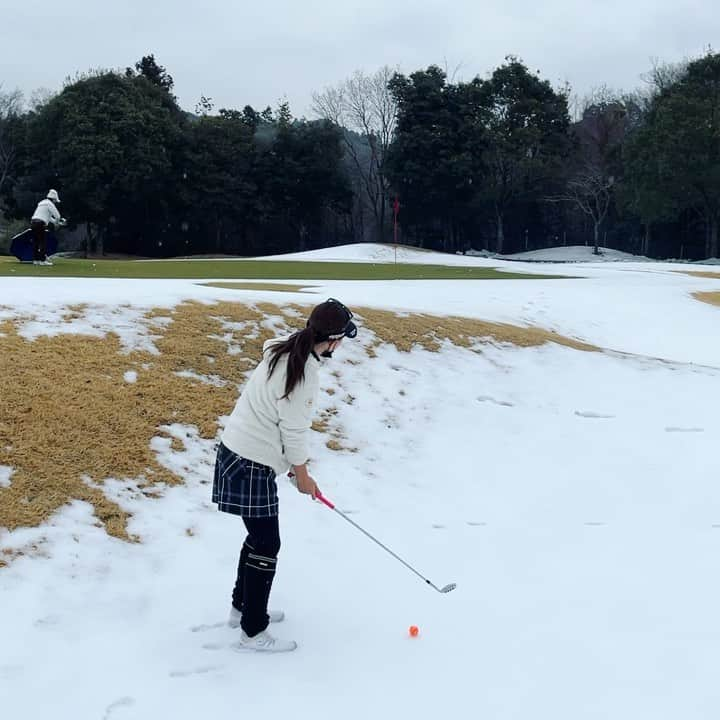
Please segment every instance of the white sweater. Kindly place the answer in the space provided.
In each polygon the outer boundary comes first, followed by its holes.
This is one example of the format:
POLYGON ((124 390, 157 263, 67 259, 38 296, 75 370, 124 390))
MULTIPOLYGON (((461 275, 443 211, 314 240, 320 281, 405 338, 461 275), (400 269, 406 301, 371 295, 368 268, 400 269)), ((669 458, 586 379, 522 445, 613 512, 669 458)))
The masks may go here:
POLYGON ((284 398, 288 355, 281 356, 271 377, 268 379, 270 353, 265 352, 277 339, 265 342, 263 349, 263 359, 253 372, 237 402, 221 437, 222 444, 241 457, 272 467, 278 475, 285 473, 293 465, 301 465, 308 460, 307 434, 311 426, 313 406, 317 397, 319 361, 311 354, 306 362, 304 380, 297 385, 288 398, 284 398))
POLYGON ((43 199, 38 204, 35 211, 32 216, 31 221, 39 220, 44 222, 48 225, 50 224, 59 225, 63 224, 63 219, 52 201, 48 199, 43 199))

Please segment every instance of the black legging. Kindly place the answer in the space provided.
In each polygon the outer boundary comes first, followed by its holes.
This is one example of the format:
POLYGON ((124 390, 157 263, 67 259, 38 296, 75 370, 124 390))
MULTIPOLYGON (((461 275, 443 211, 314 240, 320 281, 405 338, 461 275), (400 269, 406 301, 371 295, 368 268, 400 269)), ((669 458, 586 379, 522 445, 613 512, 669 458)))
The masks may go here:
POLYGON ((278 516, 264 518, 256 518, 242 517, 248 532, 240 554, 236 581, 232 597, 232 605, 242 613, 242 628, 250 638, 267 628, 269 621, 267 605, 276 569, 277 556, 281 545, 279 533, 278 516))
POLYGON ((46 232, 47 226, 45 222, 37 220, 31 222, 31 228, 33 237, 34 251, 34 261, 42 261, 46 260, 46 232))

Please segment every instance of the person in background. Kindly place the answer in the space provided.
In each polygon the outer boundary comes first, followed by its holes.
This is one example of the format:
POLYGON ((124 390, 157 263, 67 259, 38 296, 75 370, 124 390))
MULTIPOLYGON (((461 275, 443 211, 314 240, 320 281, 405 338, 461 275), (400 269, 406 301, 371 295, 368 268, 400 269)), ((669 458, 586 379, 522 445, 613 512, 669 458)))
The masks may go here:
POLYGON ((275 573, 280 543, 276 476, 290 471, 299 492, 316 497, 319 491, 307 468, 308 454, 308 439, 318 388, 318 372, 322 358, 330 358, 345 337, 353 338, 358 334, 351 313, 340 301, 330 299, 314 307, 304 328, 287 337, 267 341, 264 345, 262 360, 249 378, 221 436, 215 467, 212 499, 221 511, 240 516, 248 533, 240 554, 228 625, 242 630, 238 648, 269 652, 291 651, 297 647, 294 641, 276 639, 267 630, 268 623, 281 621, 285 615, 279 611, 267 612, 268 600, 275 573))
POLYGON ((52 266, 52 261, 48 259, 46 252, 46 236, 48 229, 65 226, 66 222, 60 214, 57 206, 61 203, 56 189, 50 189, 45 199, 41 200, 37 206, 31 219, 31 228, 34 246, 34 265, 52 266))

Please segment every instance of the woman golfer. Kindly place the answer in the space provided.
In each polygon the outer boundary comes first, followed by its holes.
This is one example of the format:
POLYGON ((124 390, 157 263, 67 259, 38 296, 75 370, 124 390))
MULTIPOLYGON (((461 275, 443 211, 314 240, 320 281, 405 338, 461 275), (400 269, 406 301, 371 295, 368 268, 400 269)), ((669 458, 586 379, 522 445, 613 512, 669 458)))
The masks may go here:
POLYGON ((288 337, 268 341, 264 344, 262 360, 248 380, 223 432, 216 459, 212 498, 219 510, 241 516, 248 533, 241 550, 232 600, 229 624, 242 629, 239 647, 260 651, 277 652, 295 650, 296 642, 274 638, 267 630, 268 623, 282 621, 284 614, 278 611, 268 612, 267 607, 280 546, 276 476, 290 471, 294 474, 299 492, 315 497, 319 489, 307 469, 307 438, 318 388, 318 372, 321 357, 329 357, 345 337, 354 338, 358 333, 351 312, 338 300, 330 299, 312 309, 305 328, 288 337))

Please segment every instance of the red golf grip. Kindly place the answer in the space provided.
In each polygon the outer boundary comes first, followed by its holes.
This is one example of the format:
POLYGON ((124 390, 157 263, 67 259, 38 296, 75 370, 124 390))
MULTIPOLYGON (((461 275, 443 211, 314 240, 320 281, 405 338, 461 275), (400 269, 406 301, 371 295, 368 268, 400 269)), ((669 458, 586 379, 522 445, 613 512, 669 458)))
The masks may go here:
POLYGON ((320 501, 324 504, 331 509, 335 509, 335 507, 333 503, 326 498, 318 491, 316 495, 316 499, 320 501))

